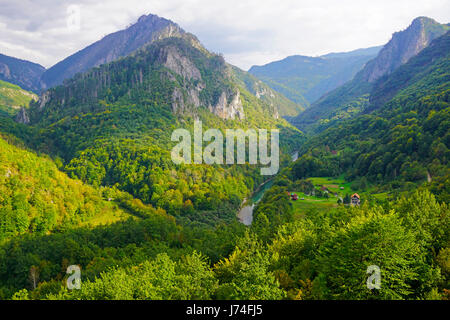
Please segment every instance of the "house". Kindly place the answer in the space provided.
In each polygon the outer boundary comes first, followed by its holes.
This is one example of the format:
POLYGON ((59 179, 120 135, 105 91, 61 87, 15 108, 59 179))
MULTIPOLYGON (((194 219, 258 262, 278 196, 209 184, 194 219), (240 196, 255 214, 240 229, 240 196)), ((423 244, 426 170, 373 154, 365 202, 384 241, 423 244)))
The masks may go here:
POLYGON ((295 200, 294 201, 298 200, 298 195, 294 193, 292 193, 291 196, 291 200, 295 200))
POLYGON ((356 193, 354 193, 351 197, 351 205, 357 206, 355 205, 358 205, 359 207, 360 203, 360 196, 356 193))

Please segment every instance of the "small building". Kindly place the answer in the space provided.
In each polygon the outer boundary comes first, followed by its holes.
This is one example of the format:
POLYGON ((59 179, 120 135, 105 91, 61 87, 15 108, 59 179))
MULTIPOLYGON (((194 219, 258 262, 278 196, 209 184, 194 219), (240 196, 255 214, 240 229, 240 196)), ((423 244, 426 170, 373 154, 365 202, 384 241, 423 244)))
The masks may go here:
POLYGON ((360 204, 360 196, 356 193, 354 193, 351 197, 351 205, 355 206, 359 206, 360 204))
POLYGON ((292 193, 291 196, 291 200, 295 201, 298 200, 298 195, 294 193, 292 193))

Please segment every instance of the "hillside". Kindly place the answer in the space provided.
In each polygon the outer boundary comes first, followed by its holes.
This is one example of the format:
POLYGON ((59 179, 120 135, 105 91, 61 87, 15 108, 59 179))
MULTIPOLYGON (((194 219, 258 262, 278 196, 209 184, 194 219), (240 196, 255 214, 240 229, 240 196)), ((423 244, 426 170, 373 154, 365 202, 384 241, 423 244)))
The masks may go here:
POLYGON ((250 68, 249 72, 267 83, 274 89, 282 93, 290 99, 300 104, 307 106, 317 100, 324 94, 340 86, 351 79, 366 63, 377 55, 381 47, 374 47, 370 48, 354 50, 354 51, 342 53, 332 53, 318 57, 310 57, 297 55, 288 57, 282 60, 269 63, 263 66, 254 66, 250 68))
POLYGON ((0 80, 12 83, 19 86, 25 90, 30 91, 37 93, 40 91, 40 83, 39 83, 41 75, 44 73, 45 69, 44 67, 38 64, 8 56, 0 54, 0 80))
POLYGON ((246 72, 236 67, 232 66, 235 77, 234 81, 240 84, 240 86, 245 88, 253 95, 272 106, 275 106, 277 110, 280 117, 291 116, 295 116, 304 110, 307 104, 301 104, 293 102, 277 91, 274 90, 268 85, 248 72, 246 72))
POLYGON ((31 100, 37 101, 39 97, 35 94, 24 90, 19 87, 19 86, 0 80, 0 112, 3 112, 9 115, 14 115, 18 112, 21 107, 28 107, 31 100))
POLYGON ((101 192, 78 181, 70 179, 67 175, 59 171, 51 159, 39 156, 31 152, 11 144, 1 137, 0 144, 0 241, 16 236, 29 233, 46 234, 55 231, 86 226, 94 226, 118 221, 130 217, 130 214, 119 208, 117 202, 109 202, 104 200, 101 192))
POLYGON ((335 176, 345 173, 350 180, 359 180, 363 179, 388 188, 411 188, 416 183, 429 182, 442 197, 441 199, 448 201, 448 189, 443 181, 448 181, 449 177, 448 165, 449 133, 450 54, 450 31, 443 36, 436 39, 430 45, 391 74, 377 82, 365 113, 354 118, 333 126, 311 139, 302 148, 302 155, 294 167, 297 177, 310 176, 335 176))
POLYGON ((364 68, 356 74, 354 78, 340 87, 325 95, 304 112, 300 114, 297 118, 291 120, 292 123, 302 130, 313 131, 320 131, 334 123, 344 119, 352 118, 365 110, 368 106, 369 98, 375 82, 391 73, 430 44, 432 40, 442 35, 449 29, 448 25, 438 23, 430 18, 420 17, 415 19, 407 29, 393 34, 392 39, 388 42, 374 59, 368 62, 364 68))

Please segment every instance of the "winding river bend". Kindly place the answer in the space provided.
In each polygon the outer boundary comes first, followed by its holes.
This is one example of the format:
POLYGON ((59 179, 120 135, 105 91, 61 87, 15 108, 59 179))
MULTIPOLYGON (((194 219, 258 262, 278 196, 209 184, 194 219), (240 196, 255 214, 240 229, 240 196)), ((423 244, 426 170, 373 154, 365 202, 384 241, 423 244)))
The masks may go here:
POLYGON ((260 201, 266 190, 267 190, 272 186, 273 182, 272 178, 271 180, 268 180, 259 186, 257 189, 252 195, 249 201, 246 200, 248 199, 244 199, 242 207, 238 213, 238 217, 241 223, 248 226, 251 225, 253 217, 253 210, 255 206, 256 203, 260 201))
MULTIPOLYGON (((272 178, 260 185, 257 189, 252 195, 249 201, 246 199, 243 200, 242 206, 237 215, 240 222, 247 226, 251 225, 253 218, 253 211, 256 204, 260 201, 266 190, 267 190, 271 187, 273 183, 272 178)), ((291 155, 292 162, 295 162, 298 158, 298 151, 291 155)))

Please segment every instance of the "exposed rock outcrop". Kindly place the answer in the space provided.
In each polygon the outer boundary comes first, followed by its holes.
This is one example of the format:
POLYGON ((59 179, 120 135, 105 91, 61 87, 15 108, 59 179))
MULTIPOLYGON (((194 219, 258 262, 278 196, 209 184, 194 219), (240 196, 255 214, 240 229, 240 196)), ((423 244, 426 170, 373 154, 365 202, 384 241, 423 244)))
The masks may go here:
POLYGON ((49 91, 45 91, 47 92, 42 93, 40 97, 39 98, 38 103, 40 111, 41 110, 45 107, 46 103, 50 100, 51 92, 49 91))
POLYGON ((0 63, 0 74, 3 78, 8 79, 12 78, 11 77, 11 73, 9 68, 8 65, 4 64, 5 63, 0 63))
POLYGON ((30 123, 30 120, 26 109, 22 107, 19 111, 17 115, 16 116, 15 121, 19 123, 28 124, 30 123))
POLYGON ((177 74, 188 80, 201 80, 201 73, 192 61, 188 58, 182 55, 176 47, 172 46, 168 46, 161 49, 158 60, 159 64, 160 63, 177 74))
POLYGON ((230 103, 228 103, 226 93, 223 91, 217 102, 214 106, 209 107, 210 111, 218 116, 223 119, 233 119, 237 118, 243 120, 245 117, 243 106, 240 97, 240 93, 238 89, 232 97, 230 103))
POLYGON ((409 61, 410 58, 416 55, 422 50, 429 45, 431 41, 445 33, 449 29, 447 25, 442 25, 432 19, 424 17, 420 17, 415 19, 407 29, 393 34, 392 39, 385 45, 376 58, 368 62, 364 69, 361 72, 362 80, 372 83, 383 76, 391 73, 401 65, 409 61))

